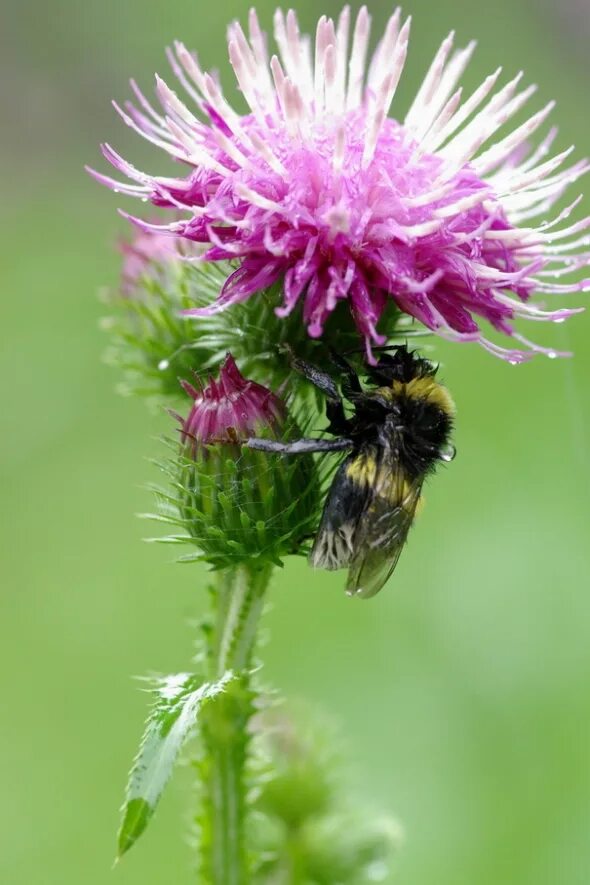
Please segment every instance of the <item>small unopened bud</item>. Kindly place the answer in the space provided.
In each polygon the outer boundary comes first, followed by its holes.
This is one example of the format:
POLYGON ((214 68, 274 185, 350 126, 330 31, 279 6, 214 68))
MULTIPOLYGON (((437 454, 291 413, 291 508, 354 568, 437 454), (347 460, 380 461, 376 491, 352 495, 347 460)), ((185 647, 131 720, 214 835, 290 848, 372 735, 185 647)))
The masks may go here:
POLYGON ((221 368, 218 380, 210 379, 209 384, 205 389, 199 390, 186 381, 181 381, 183 388, 194 401, 193 407, 183 426, 182 437, 195 454, 201 444, 237 444, 261 432, 274 438, 279 437, 287 421, 287 412, 285 404, 267 388, 243 377, 232 356, 228 354, 221 368))
POLYGON ((310 456, 285 458, 244 448, 243 443, 252 436, 282 439, 300 436, 300 432, 289 415, 285 403, 267 388, 242 376, 232 356, 228 355, 216 380, 211 379, 206 389, 199 389, 184 381, 183 387, 193 400, 193 406, 182 426, 179 465, 180 512, 188 533, 202 552, 203 558, 215 567, 222 567, 257 558, 279 563, 284 555, 298 552, 303 541, 311 535, 318 515, 320 490, 314 462, 310 456))
POLYGON ((376 813, 359 802, 359 796, 348 792, 338 738, 330 723, 310 717, 309 712, 299 706, 291 710, 276 707, 262 712, 253 720, 252 731, 256 746, 261 774, 254 800, 257 816, 253 819, 252 838, 259 855, 265 858, 261 881, 272 882, 292 881, 284 859, 292 857, 293 834, 296 834, 299 881, 307 883, 340 883, 346 885, 383 881, 388 875, 393 854, 401 841, 402 831, 395 819, 376 813))

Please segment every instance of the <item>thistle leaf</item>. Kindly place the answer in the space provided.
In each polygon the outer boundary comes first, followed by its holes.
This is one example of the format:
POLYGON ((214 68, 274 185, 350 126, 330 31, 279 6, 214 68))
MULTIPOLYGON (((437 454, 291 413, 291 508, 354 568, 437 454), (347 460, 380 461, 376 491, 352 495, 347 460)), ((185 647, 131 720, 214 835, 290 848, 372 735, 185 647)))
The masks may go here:
POLYGON ((118 836, 118 858, 125 854, 144 831, 153 815, 164 788, 169 779, 182 746, 194 730, 202 705, 222 693, 226 687, 235 677, 232 671, 228 671, 215 683, 201 683, 199 677, 193 674, 183 673, 166 677, 158 680, 153 690, 155 701, 152 711, 147 721, 139 752, 135 759, 130 773, 123 810, 123 818, 118 836))

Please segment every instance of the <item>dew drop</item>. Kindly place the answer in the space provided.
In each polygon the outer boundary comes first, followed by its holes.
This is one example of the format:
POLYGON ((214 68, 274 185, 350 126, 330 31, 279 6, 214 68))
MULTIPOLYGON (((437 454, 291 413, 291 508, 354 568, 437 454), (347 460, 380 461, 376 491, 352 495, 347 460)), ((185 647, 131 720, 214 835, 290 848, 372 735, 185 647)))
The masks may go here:
POLYGON ((509 364, 514 366, 519 364, 519 360, 514 359, 510 359, 512 360, 509 360, 509 364))
POLYGON ((557 324, 560 324, 565 323, 566 319, 562 317, 555 320, 556 325, 557 324))
POLYGON ((142 199, 141 197, 141 202, 146 203, 148 202, 148 198, 147 197, 143 197, 142 199))
POLYGON ((167 370, 169 367, 169 361, 166 359, 162 359, 158 364, 158 370, 163 371, 167 370))
POLYGON ((441 460, 448 463, 454 460, 456 453, 456 448, 452 444, 448 444, 442 448, 439 452, 439 456, 441 460))
POLYGON ((120 193, 120 190, 118 188, 114 188, 113 191, 116 194, 120 193))
POLYGON ((553 351, 551 351, 547 353, 547 355, 549 359, 556 359, 558 356, 557 352, 553 351))

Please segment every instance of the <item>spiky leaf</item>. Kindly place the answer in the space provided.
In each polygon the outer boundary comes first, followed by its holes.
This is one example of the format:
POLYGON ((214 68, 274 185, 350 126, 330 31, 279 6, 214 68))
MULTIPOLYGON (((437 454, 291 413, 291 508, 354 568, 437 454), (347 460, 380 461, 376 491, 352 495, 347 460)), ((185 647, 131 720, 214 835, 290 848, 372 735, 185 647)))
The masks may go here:
POLYGON ((118 837, 118 857, 122 856, 135 842, 147 827, 183 745, 194 730, 202 705, 222 693, 227 685, 236 677, 228 670, 216 683, 202 683, 199 677, 193 674, 183 673, 159 679, 153 690, 155 700, 152 711, 147 721, 140 748, 131 770, 123 810, 123 818, 118 837))

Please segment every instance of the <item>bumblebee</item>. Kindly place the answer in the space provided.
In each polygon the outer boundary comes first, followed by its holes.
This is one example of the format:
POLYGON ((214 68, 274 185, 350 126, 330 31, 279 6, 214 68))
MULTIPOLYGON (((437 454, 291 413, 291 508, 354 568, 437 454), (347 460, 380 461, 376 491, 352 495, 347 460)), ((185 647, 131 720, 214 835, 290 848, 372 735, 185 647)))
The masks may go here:
POLYGON ((339 385, 330 375, 291 355, 291 365, 325 395, 328 424, 326 430, 335 439, 304 439, 288 443, 251 438, 246 445, 264 451, 285 454, 348 452, 333 478, 309 560, 314 567, 332 570, 348 568, 347 594, 361 598, 373 597, 385 585, 396 566, 420 502, 423 483, 440 461, 450 461, 455 454, 450 442, 455 408, 448 390, 435 379, 437 368, 404 346, 397 346, 392 353, 382 354, 376 366, 367 366, 366 373, 370 385, 365 390, 351 365, 341 356, 334 353, 333 360, 340 374, 339 385), (352 408, 352 416, 346 416, 345 399, 352 408))

